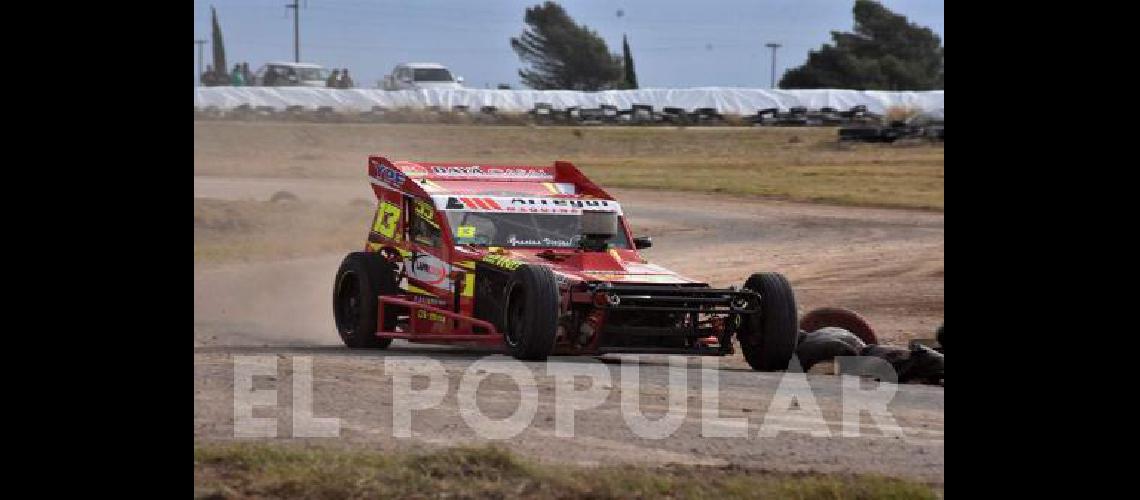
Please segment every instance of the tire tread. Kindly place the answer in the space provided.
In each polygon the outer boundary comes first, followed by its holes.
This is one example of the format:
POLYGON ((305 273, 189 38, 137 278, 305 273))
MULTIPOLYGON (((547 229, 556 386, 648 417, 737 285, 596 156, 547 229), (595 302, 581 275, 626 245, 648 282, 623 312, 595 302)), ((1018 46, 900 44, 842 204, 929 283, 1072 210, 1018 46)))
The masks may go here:
MULTIPOLYGON (((361 278, 360 288, 362 295, 362 314, 352 335, 349 335, 338 327, 338 333, 345 345, 351 348, 388 348, 392 339, 381 339, 367 332, 376 332, 376 312, 377 304, 375 297, 381 295, 390 295, 397 292, 397 286, 393 278, 394 266, 375 253, 361 252, 353 252, 346 255, 338 269, 333 289, 334 313, 338 311, 337 294, 342 277, 347 272, 351 271, 361 278)), ((395 314, 385 315, 388 328, 395 327, 395 314)))
POLYGON ((754 273, 745 283, 744 288, 752 290, 760 294, 760 314, 746 317, 738 337, 745 359, 754 370, 763 371, 787 370, 789 362, 794 355, 799 336, 796 302, 791 285, 783 275, 776 273, 754 273))
POLYGON ((523 321, 524 333, 515 347, 505 343, 512 356, 521 360, 545 360, 553 349, 557 331, 560 295, 554 273, 548 267, 542 266, 523 265, 513 272, 509 289, 511 294, 506 305, 509 318, 510 303, 515 293, 525 293, 527 298, 523 321), (516 291, 517 286, 522 286, 521 291, 516 291))

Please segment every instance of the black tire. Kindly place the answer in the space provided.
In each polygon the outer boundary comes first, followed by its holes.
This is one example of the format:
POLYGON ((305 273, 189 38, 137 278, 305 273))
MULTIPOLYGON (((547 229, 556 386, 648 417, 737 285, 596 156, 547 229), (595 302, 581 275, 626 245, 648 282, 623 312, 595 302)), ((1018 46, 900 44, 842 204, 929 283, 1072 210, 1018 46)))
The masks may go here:
POLYGON ((835 307, 825 307, 812 310, 801 317, 799 324, 800 329, 806 332, 812 332, 827 327, 838 327, 853 333, 866 344, 878 344, 876 333, 868 321, 858 313, 850 309, 835 307))
MULTIPOLYGON (((345 345, 351 348, 387 348, 392 339, 381 339, 376 336, 378 296, 396 294, 398 290, 395 280, 395 266, 376 253, 355 252, 347 255, 343 260, 337 272, 333 292, 334 318, 338 332, 345 345)), ((385 316, 385 331, 393 331, 396 323, 396 310, 392 307, 385 316)))
POLYGON ((760 313, 745 316, 737 335, 745 359, 754 370, 763 371, 775 371, 787 369, 790 361, 795 353, 799 335, 796 304, 793 290, 785 277, 777 273, 755 273, 747 280, 743 287, 760 294, 760 313))
POLYGON ((512 356, 521 360, 545 360, 552 350, 555 342, 559 312, 559 293, 557 283, 553 273, 548 267, 524 265, 513 271, 507 288, 508 292, 504 320, 504 342, 512 356))
POLYGON ((839 356, 857 356, 866 345, 864 341, 850 331, 837 327, 825 327, 805 334, 798 341, 795 352, 801 366, 805 372, 818 363, 830 360, 839 356))

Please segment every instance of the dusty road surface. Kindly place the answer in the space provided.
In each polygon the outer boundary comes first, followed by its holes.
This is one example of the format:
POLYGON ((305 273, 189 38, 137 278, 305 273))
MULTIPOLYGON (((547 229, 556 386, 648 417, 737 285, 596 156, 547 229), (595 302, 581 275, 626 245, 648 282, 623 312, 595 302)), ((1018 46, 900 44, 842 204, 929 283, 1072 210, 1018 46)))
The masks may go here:
MULTIPOLYGON (((655 246, 642 252, 651 261, 716 286, 741 285, 752 272, 777 271, 786 274, 794 285, 801 312, 824 305, 855 308, 872 322, 885 342, 903 343, 911 337, 930 337, 942 321, 944 272, 944 216, 941 212, 829 206, 666 191, 611 189, 611 193, 621 202, 636 235, 652 235, 655 246)), ((239 266, 212 266, 196 271, 196 317, 199 322, 234 321, 251 323, 250 335, 261 325, 271 340, 281 340, 282 328, 310 342, 338 344, 328 306, 332 276, 344 253, 286 261, 256 262, 239 266)), ((366 180, 241 178, 197 176, 194 188, 196 198, 267 201, 278 191, 288 191, 303 200, 336 203, 375 199, 366 180)), ((366 224, 371 212, 361 207, 362 224, 366 224)), ((355 241, 345 251, 357 250, 355 241)))
MULTIPOLYGON (((388 450, 484 442, 461 417, 457 393, 463 371, 489 354, 457 348, 416 346, 396 341, 388 351, 351 351, 342 347, 333 326, 330 300, 333 275, 346 249, 334 254, 237 263, 200 263, 195 270, 195 439, 234 439, 234 362, 250 355, 276 359, 278 377, 255 382, 255 388, 277 390, 277 408, 256 409, 253 416, 278 419, 279 437, 291 440, 292 368, 299 358, 312 360, 314 416, 340 418, 339 438, 307 438, 318 443, 388 450), (385 359, 421 359, 438 361, 447 374, 448 393, 437 408, 414 412, 411 439, 392 436, 393 375, 384 369, 385 359)), ((650 261, 717 285, 740 285, 751 272, 768 270, 786 273, 795 288, 801 313, 820 306, 849 306, 868 316, 886 343, 903 343, 909 338, 931 336, 943 315, 943 214, 926 211, 840 207, 672 192, 613 189, 612 193, 622 202, 635 233, 653 236, 654 247, 644 252, 650 261)), ((745 419, 746 437, 701 437, 702 371, 699 358, 688 358, 686 414, 678 430, 665 440, 639 438, 622 417, 620 364, 605 364, 612 379, 604 404, 576 414, 576 438, 557 437, 554 431, 553 385, 543 363, 525 363, 536 376, 539 405, 533 423, 502 444, 534 459, 604 464, 613 462, 727 464, 770 470, 877 473, 913 478, 941 486, 944 477, 943 388, 914 385, 900 385, 888 409, 904 434, 888 435, 864 412, 857 437, 841 437, 843 396, 840 377, 811 373, 806 375, 831 437, 814 437, 801 432, 782 432, 773 437, 760 437, 760 428, 782 375, 750 372, 738 355, 718 361, 720 417, 745 419)), ((303 200, 340 203, 373 198, 365 180, 233 178, 197 176, 194 197, 230 200, 268 200, 276 191, 287 190, 303 200)), ((640 373, 640 408, 651 418, 664 414, 667 404, 669 366, 664 357, 644 357, 640 373)), ((519 405, 520 389, 504 375, 492 375, 478 387, 478 407, 490 418, 505 418, 519 405)), ((489 364, 512 363, 508 358, 493 357, 489 364)), ((590 363, 594 360, 554 359, 571 363, 590 363)))

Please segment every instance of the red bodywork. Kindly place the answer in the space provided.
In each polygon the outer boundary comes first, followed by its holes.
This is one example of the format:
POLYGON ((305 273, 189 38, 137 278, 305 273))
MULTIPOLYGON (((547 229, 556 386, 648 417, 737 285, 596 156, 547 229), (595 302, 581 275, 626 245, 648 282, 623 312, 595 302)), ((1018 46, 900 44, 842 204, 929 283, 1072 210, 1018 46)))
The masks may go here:
MULTIPOLYGON (((380 156, 369 157, 368 174, 379 203, 366 244, 366 252, 380 252, 400 269, 400 295, 380 297, 380 304, 399 307, 379 307, 379 325, 385 325, 384 314, 399 310, 400 321, 395 331, 377 331, 379 337, 427 343, 465 343, 496 346, 503 345, 503 338, 492 322, 476 318, 476 262, 507 267, 523 264, 550 266, 558 280, 563 315, 575 317, 564 332, 561 326, 554 353, 571 354, 597 353, 600 334, 587 341, 580 340, 583 323, 600 332, 606 320, 605 296, 597 286, 669 286, 687 289, 707 289, 707 285, 646 262, 636 249, 624 215, 619 221, 627 247, 596 251, 562 247, 511 248, 459 245, 445 213, 450 210, 537 213, 562 213, 586 210, 621 210, 615 199, 583 175, 571 162, 557 161, 551 166, 494 166, 451 163, 392 161, 380 156), (439 230, 438 239, 417 234, 413 221, 418 217, 439 230)), ((704 326, 723 319, 700 318, 693 312, 692 323, 704 326)))

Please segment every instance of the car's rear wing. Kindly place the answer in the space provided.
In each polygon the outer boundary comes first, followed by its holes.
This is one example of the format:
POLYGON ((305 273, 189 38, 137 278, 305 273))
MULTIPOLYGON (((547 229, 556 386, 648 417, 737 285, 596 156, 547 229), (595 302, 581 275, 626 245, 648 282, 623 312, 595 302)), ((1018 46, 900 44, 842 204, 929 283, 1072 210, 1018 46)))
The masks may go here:
POLYGON ((375 155, 369 157, 369 174, 374 184, 378 181, 394 186, 403 185, 405 178, 414 182, 431 181, 463 181, 565 183, 574 185, 573 193, 577 196, 613 200, 610 195, 590 180, 572 163, 565 161, 557 161, 551 166, 487 165, 481 165, 472 163, 391 161, 381 156, 375 155))

